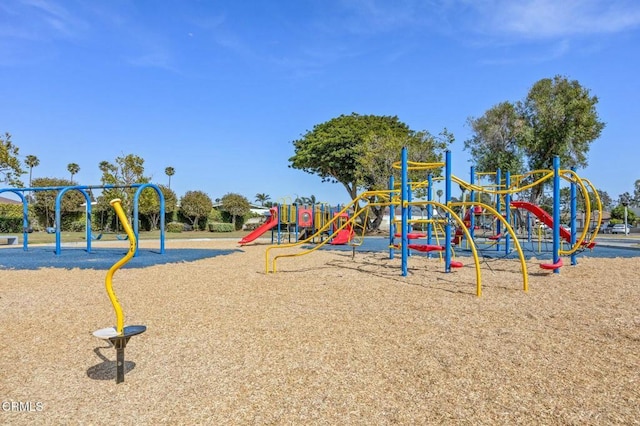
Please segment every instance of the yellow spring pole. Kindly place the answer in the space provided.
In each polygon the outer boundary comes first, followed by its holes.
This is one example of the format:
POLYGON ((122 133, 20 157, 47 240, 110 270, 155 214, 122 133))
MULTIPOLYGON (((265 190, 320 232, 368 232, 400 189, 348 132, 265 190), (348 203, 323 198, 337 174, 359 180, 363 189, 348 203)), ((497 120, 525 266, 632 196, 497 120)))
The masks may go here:
POLYGON ((136 248, 136 238, 134 233, 122 207, 120 199, 113 199, 110 204, 114 209, 128 237, 129 243, 129 250, 126 255, 112 266, 107 273, 105 280, 106 290, 115 311, 117 323, 116 324, 116 329, 117 335, 122 335, 124 327, 124 316, 122 308, 113 290, 112 284, 112 280, 114 273, 130 260, 134 256, 136 248))

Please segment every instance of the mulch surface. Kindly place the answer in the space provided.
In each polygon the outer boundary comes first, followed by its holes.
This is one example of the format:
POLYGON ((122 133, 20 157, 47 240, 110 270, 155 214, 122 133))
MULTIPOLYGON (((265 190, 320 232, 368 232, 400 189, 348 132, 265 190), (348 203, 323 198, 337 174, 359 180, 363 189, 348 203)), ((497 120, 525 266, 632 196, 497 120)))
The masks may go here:
MULTIPOLYGON (((117 271, 113 284, 129 324, 146 324, 148 331, 131 339, 126 349, 126 381, 115 384, 115 350, 91 332, 114 324, 115 316, 104 287, 105 270, 77 269, 0 270, 0 423, 5 424, 456 424, 640 424, 640 262, 636 259, 581 259, 578 266, 564 266, 559 275, 540 270, 536 259, 529 260, 529 292, 523 292, 519 261, 502 260, 482 265, 483 296, 475 297, 475 270, 471 263, 446 275, 438 259, 409 258, 410 275, 400 276, 400 259, 390 260, 385 253, 359 253, 352 259, 350 252, 318 251, 306 256, 278 259, 276 274, 265 274, 265 246, 257 243, 225 255, 196 261, 117 271)), ((168 247, 237 249, 234 241, 167 242, 168 247)))

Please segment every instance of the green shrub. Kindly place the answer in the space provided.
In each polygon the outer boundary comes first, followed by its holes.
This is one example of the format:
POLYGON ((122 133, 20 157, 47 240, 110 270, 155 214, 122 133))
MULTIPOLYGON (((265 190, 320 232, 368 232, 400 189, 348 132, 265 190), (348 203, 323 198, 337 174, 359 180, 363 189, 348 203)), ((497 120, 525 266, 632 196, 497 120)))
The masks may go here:
POLYGON ((183 231, 184 227, 183 223, 177 222, 171 222, 166 225, 166 231, 169 232, 176 233, 180 233, 183 231))
POLYGON ((86 227, 86 221, 84 220, 76 220, 74 221, 66 224, 66 231, 75 232, 80 232, 85 231, 86 227))
POLYGON ((23 221, 21 217, 19 218, 14 217, 10 218, 0 217, 0 233, 19 233, 23 232, 23 221))
POLYGON ((262 225, 262 223, 250 223, 243 226, 244 230, 252 231, 256 229, 262 225))
POLYGON ((208 222, 211 223, 219 223, 223 222, 222 215, 221 211, 217 209, 211 209, 207 217, 208 222))
POLYGON ((86 220, 83 212, 70 212, 68 213, 62 213, 61 218, 61 230, 67 232, 71 232, 84 231, 86 224, 86 220))
POLYGON ((233 232, 234 230, 233 224, 229 223, 209 223, 208 226, 210 232, 233 232))
POLYGON ((10 204, 0 203, 0 217, 11 218, 23 218, 23 204, 10 204))

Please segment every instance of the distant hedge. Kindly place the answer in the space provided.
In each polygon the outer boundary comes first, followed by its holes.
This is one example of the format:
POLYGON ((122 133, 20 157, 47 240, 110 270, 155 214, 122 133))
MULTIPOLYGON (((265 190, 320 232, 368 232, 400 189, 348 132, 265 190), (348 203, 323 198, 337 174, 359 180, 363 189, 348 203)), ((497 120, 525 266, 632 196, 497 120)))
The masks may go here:
POLYGON ((176 233, 180 233, 183 231, 184 227, 183 223, 177 222, 171 222, 166 225, 166 231, 169 232, 176 233))
POLYGON ((22 217, 18 218, 8 217, 0 217, 0 233, 23 233, 23 221, 22 217))
POLYGON ((210 232, 233 232, 234 228, 232 223, 208 223, 208 228, 210 232))
POLYGON ((16 204, 0 203, 0 232, 5 233, 19 233, 23 232, 23 204, 16 204))

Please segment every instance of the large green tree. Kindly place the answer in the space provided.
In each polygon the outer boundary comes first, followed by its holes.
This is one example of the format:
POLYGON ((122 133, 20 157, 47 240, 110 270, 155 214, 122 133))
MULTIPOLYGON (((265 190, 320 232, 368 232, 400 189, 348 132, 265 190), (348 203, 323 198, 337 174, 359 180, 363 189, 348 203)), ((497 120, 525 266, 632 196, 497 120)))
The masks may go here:
MULTIPOLYGON (((160 217, 160 202, 159 197, 155 190, 151 188, 145 188, 140 195, 139 204, 139 213, 146 216, 149 220, 150 230, 154 230, 158 229, 160 217)), ((162 185, 158 185, 164 197, 165 203, 165 215, 171 214, 177 209, 177 197, 174 191, 167 186, 162 185)))
POLYGON ((624 223, 625 213, 625 209, 627 216, 627 224, 631 224, 635 223, 637 218, 634 212, 630 209, 627 206, 626 210, 624 204, 619 204, 611 210, 611 218, 614 219, 611 223, 624 223))
MULTIPOLYGON (((40 222, 46 226, 53 226, 55 223, 55 201, 59 191, 49 190, 46 191, 35 191, 33 195, 34 199, 32 207, 40 222)), ((84 196, 76 189, 71 191, 67 191, 61 200, 61 213, 76 213, 82 211, 86 208, 81 205, 86 202, 84 196)), ((44 178, 35 178, 32 183, 34 187, 71 186, 72 182, 65 179, 42 177, 44 178)))
POLYGON ((640 207, 640 179, 639 179, 634 182, 634 192, 633 196, 629 201, 630 205, 634 207, 640 207))
MULTIPOLYGON (((548 78, 536 82, 530 90, 525 100, 517 105, 520 116, 526 121, 526 128, 521 141, 521 145, 528 159, 528 165, 531 170, 552 169, 554 156, 558 156, 563 168, 583 168, 588 165, 587 156, 591 143, 599 137, 605 125, 599 118, 596 108, 599 98, 590 95, 590 91, 580 85, 577 80, 569 80, 565 77, 556 76, 552 79, 548 78)), ((539 199, 544 187, 539 185, 531 190, 531 199, 535 202, 539 199)))
POLYGON ((168 177, 169 178, 168 183, 168 188, 170 188, 171 182, 171 178, 175 173, 175 169, 172 167, 170 166, 165 168, 165 173, 168 177))
POLYGON ((598 189, 597 192, 599 196, 603 210, 603 211, 606 210, 610 209, 613 203, 613 201, 607 191, 601 190, 598 189))
POLYGON ((300 139, 293 141, 294 149, 294 155, 289 159, 290 167, 313 174, 317 174, 323 181, 338 182, 344 186, 352 199, 356 198, 360 188, 364 185, 359 172, 360 162, 359 157, 364 153, 373 135, 397 134, 401 137, 410 134, 410 129, 396 117, 368 115, 361 115, 354 113, 350 115, 342 115, 320 124, 315 125, 313 130, 306 132, 300 139))
POLYGON ((231 216, 234 229, 236 228, 237 217, 242 217, 250 212, 250 204, 247 198, 239 194, 233 193, 226 193, 221 199, 221 205, 220 210, 227 212, 231 216))
POLYGON ((514 174, 521 173, 524 169, 523 148, 519 142, 524 130, 525 120, 517 114, 515 105, 509 102, 502 102, 492 107, 482 116, 478 118, 468 118, 467 123, 473 132, 471 138, 465 141, 464 146, 470 153, 475 162, 476 172, 494 172, 499 169, 504 172, 508 171, 514 174))
POLYGON ((80 166, 76 163, 70 163, 67 165, 67 169, 70 174, 70 181, 73 182, 73 178, 80 170, 80 166))
POLYGON ((32 185, 32 169, 40 164, 40 161, 37 156, 33 155, 27 155, 25 159, 25 163, 29 169, 29 187, 33 186, 32 185))
MULTIPOLYGON (((116 157, 115 162, 103 161, 99 163, 99 167, 102 172, 101 182, 106 185, 127 186, 137 184, 147 183, 151 180, 144 175, 144 160, 142 157, 132 154, 116 157)), ((131 221, 133 206, 133 197, 137 188, 116 188, 114 189, 105 189, 98 199, 98 210, 103 210, 112 211, 109 203, 112 199, 117 198, 121 199, 123 209, 131 221)), ((113 216, 110 212, 108 216, 113 216)))
POLYGON ((527 131, 522 139, 521 144, 528 158, 528 164, 531 169, 551 169, 554 156, 559 156, 563 168, 577 167, 584 168, 588 165, 587 156, 591 143, 599 137, 605 125, 599 118, 596 108, 599 99, 593 95, 576 80, 569 80, 561 75, 540 80, 533 85, 524 101, 517 104, 520 116, 526 121, 527 131))
POLYGON ((13 187, 20 187, 24 186, 23 182, 20 180, 20 176, 25 173, 22 167, 20 160, 18 159, 19 149, 11 140, 11 136, 8 132, 3 135, 0 135, 0 184, 6 184, 13 187))
POLYGON ((265 203, 270 200, 270 195, 269 195, 265 193, 257 193, 255 196, 255 200, 260 203, 261 206, 265 206, 265 203))
MULTIPOLYGON (((522 164, 532 170, 551 169, 554 156, 559 156, 563 168, 577 167, 582 168, 588 166, 587 156, 591 143, 599 137, 605 125, 599 118, 596 108, 599 99, 593 95, 576 80, 570 80, 562 76, 538 80, 531 88, 523 101, 519 101, 514 105, 504 102, 488 110, 481 118, 469 119, 473 132, 472 138, 465 142, 465 148, 469 150, 479 171, 493 172, 498 168, 519 173, 522 164)), ((540 203, 543 187, 538 186, 532 189, 530 196, 533 202, 540 203)))
POLYGON ((180 201, 180 210, 183 215, 191 221, 194 230, 200 229, 199 219, 207 216, 213 206, 211 199, 207 194, 201 191, 187 191, 180 201))
MULTIPOLYGON (((356 199, 360 191, 385 189, 389 178, 396 170, 391 166, 400 159, 400 151, 403 146, 408 146, 411 161, 439 161, 445 148, 454 138, 444 130, 444 138, 435 138, 427 132, 415 132, 394 116, 361 115, 354 113, 350 115, 342 115, 320 124, 315 125, 311 131, 307 131, 300 139, 293 141, 294 155, 289 159, 290 167, 318 175, 323 181, 338 182, 343 185, 352 199, 356 199)), ((377 228, 382 219, 382 208, 374 208, 375 220, 368 225, 372 228, 377 228)))

